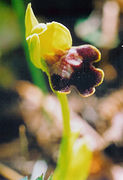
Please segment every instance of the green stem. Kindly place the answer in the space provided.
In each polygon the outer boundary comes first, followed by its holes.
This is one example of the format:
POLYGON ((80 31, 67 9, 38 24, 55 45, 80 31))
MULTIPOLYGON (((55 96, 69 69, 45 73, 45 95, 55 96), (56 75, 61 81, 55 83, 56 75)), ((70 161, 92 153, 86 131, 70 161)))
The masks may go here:
POLYGON ((32 79, 32 80, 36 86, 37 85, 40 89, 41 88, 44 93, 47 93, 48 91, 44 76, 43 72, 40 70, 34 67, 35 66, 31 63, 29 54, 28 49, 28 48, 25 38, 25 24, 24 26, 25 12, 24 1, 22 0, 11 0, 13 8, 15 11, 19 22, 20 28, 22 39, 22 43, 25 54, 25 55, 27 62, 28 66, 32 79))
POLYGON ((69 109, 68 100, 66 94, 58 93, 57 92, 57 96, 60 102, 61 106, 63 121, 63 137, 69 137, 71 131, 70 126, 70 113, 69 109))

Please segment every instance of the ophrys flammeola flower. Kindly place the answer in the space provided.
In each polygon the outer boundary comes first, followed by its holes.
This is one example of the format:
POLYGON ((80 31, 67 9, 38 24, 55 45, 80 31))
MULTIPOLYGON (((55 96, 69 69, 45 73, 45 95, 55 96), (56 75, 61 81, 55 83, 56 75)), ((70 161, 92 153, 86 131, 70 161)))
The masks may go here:
POLYGON ((46 72, 50 80, 52 88, 56 91, 66 93, 70 92, 72 86, 76 87, 80 94, 84 96, 88 96, 94 93, 95 87, 99 85, 103 80, 104 75, 102 70, 94 67, 92 64, 100 60, 101 55, 98 49, 91 45, 84 45, 72 47, 72 40, 70 32, 65 26, 61 24, 56 22, 46 23, 38 23, 38 22, 33 12, 30 4, 29 4, 26 11, 25 23, 26 27, 26 39, 28 43, 29 50, 32 63, 37 67, 41 69, 46 72))

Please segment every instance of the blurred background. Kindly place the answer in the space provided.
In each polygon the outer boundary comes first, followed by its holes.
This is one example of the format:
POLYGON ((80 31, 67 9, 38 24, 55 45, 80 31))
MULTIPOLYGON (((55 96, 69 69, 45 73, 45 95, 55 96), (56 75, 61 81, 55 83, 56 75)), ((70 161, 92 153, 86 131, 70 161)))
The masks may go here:
POLYGON ((54 170, 58 154, 59 145, 61 140, 62 132, 62 120, 59 103, 56 98, 52 93, 49 87, 48 80, 45 74, 35 68, 30 62, 24 32, 24 17, 27 4, 31 1, 34 13, 40 22, 47 22, 56 21, 62 23, 70 30, 73 41, 73 46, 85 44, 91 44, 95 46, 101 51, 102 57, 100 62, 94 65, 104 70, 105 76, 104 81, 100 86, 96 88, 96 93, 91 97, 81 99, 74 89, 68 97, 71 110, 71 128, 82 128, 81 136, 89 136, 94 153, 91 170, 88 180, 119 180, 123 179, 123 0, 64 0, 60 1, 56 0, 46 0, 42 1, 38 0, 0 0, 0 162, 0 180, 10 179, 15 180, 27 175, 33 180, 43 172, 47 176, 54 170), (13 170, 15 174, 12 174, 13 170))

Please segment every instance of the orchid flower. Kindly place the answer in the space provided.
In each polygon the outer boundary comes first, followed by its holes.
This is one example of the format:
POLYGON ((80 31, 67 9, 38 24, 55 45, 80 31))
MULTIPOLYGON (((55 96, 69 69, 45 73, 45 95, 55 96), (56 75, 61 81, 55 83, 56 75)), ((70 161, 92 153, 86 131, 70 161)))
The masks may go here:
POLYGON ((63 25, 57 22, 43 23, 39 23, 34 14, 31 7, 31 5, 29 2, 26 12, 25 20, 26 32, 26 39, 28 43, 29 50, 32 63, 38 68, 42 69, 48 75, 50 82, 51 88, 56 91, 68 94, 71 90, 72 86, 76 88, 81 95, 85 97, 91 95, 95 92, 95 87, 101 84, 103 80, 104 75, 102 70, 94 67, 92 64, 99 61, 101 57, 99 50, 95 47, 91 45, 84 45, 73 47, 72 44, 72 38, 69 30, 63 25))

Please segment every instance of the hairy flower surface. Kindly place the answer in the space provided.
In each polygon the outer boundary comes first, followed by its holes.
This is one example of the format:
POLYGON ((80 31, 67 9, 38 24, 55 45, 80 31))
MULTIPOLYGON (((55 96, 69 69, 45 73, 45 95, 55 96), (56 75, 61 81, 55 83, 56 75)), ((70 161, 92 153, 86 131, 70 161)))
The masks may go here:
POLYGON ((72 47, 72 40, 71 35, 68 29, 63 25, 59 23, 55 22, 47 23, 48 24, 42 23, 38 23, 38 22, 31 8, 31 4, 29 4, 26 11, 25 21, 26 29, 26 39, 28 43, 29 50, 32 63, 37 67, 41 69, 46 72, 50 79, 52 88, 56 91, 67 93, 69 93, 72 86, 76 87, 80 94, 84 96, 89 96, 95 92, 95 87, 102 83, 104 75, 102 70, 94 67, 92 64, 100 60, 101 56, 98 49, 91 45, 85 45, 74 47, 72 47))

